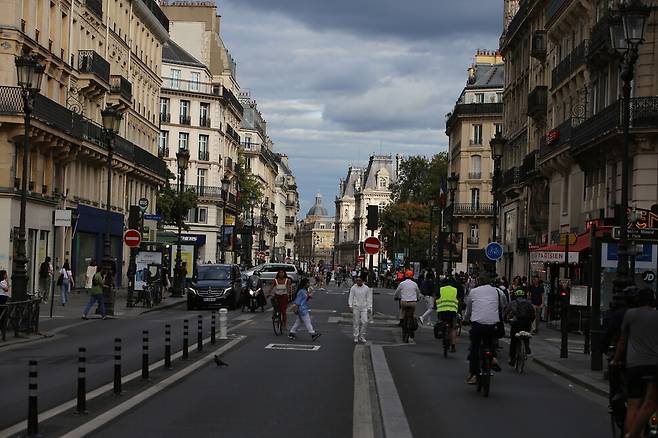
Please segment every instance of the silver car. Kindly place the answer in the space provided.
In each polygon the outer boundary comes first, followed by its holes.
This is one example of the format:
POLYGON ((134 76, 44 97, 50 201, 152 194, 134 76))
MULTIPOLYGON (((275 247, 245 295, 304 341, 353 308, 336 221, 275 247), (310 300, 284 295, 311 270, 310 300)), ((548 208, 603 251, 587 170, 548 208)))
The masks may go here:
POLYGON ((293 284, 298 284, 299 280, 299 274, 296 266, 292 264, 276 263, 265 263, 254 267, 253 269, 245 272, 246 276, 256 275, 260 277, 263 282, 271 283, 279 270, 284 270, 289 278, 290 278, 293 284))

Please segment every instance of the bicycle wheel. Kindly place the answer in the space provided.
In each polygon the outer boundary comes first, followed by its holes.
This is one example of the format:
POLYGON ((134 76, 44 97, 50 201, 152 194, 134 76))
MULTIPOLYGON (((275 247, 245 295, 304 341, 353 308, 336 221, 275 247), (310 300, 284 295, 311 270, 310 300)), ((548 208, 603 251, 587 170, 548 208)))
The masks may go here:
POLYGON ((491 377, 489 371, 488 371, 482 376, 483 378, 482 386, 483 390, 483 395, 485 398, 489 397, 490 393, 490 381, 491 377))
POLYGON ((277 336, 282 333, 281 328, 281 316, 276 310, 273 314, 272 318, 273 330, 275 335, 277 336))
POLYGON ((524 370, 525 361, 526 359, 526 355, 525 346, 522 340, 518 339, 520 340, 517 341, 519 344, 517 348, 516 361, 516 371, 521 374, 524 370))

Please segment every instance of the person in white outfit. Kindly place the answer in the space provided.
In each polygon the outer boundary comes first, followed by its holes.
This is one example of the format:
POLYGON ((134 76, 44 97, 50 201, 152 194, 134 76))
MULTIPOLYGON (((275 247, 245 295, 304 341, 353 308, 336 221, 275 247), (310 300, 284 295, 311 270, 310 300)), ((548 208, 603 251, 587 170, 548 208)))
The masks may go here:
POLYGON ((350 289, 348 300, 348 305, 353 314, 353 329, 354 343, 363 342, 367 342, 365 337, 368 321, 368 312, 372 312, 373 306, 372 289, 364 284, 364 279, 360 277, 356 277, 356 282, 350 289))

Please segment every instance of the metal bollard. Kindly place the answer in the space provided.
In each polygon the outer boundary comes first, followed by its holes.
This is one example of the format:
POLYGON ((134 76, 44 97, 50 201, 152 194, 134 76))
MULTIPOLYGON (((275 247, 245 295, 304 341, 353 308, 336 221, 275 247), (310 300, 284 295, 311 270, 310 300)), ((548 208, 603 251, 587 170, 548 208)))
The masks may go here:
POLYGON ((80 347, 78 350, 78 372, 77 395, 77 404, 76 413, 81 415, 87 413, 86 406, 86 348, 80 347))
POLYGON ((203 328, 202 327, 203 322, 202 315, 198 315, 197 339, 197 351, 200 352, 203 350, 203 339, 202 334, 203 328))
POLYGON ((211 344, 215 344, 216 342, 216 311, 213 310, 211 316, 211 344))
POLYGON ((187 360, 189 356, 188 347, 188 320, 184 320, 183 339, 183 345, 182 360, 187 360))
POLYGON ((227 314, 228 312, 226 308, 222 308, 219 312, 219 338, 223 340, 227 339, 227 314))
POLYGON ((165 345, 164 364, 165 368, 170 369, 172 368, 171 363, 171 328, 170 324, 165 324, 165 345))
POLYGON ((28 387, 29 391, 28 406, 28 424, 27 433, 29 437, 39 436, 38 429, 38 386, 37 381, 38 377, 37 362, 36 360, 29 360, 29 382, 28 387))
POLYGON ((149 379, 149 350, 148 341, 149 343, 148 334, 149 333, 147 330, 143 330, 143 335, 142 358, 142 379, 149 379))
POLYGON ((121 342, 121 338, 115 338, 114 353, 114 392, 116 395, 120 395, 122 391, 121 370, 121 349, 122 351, 121 342))

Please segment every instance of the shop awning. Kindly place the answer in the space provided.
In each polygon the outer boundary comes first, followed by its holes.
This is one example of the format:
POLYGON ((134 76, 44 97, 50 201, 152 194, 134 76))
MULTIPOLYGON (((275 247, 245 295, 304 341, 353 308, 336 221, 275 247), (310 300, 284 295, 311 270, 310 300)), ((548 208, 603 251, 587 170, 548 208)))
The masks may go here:
MULTIPOLYGON (((564 263, 565 245, 552 244, 530 250, 530 261, 537 263, 564 263)), ((589 249, 590 247, 590 233, 585 233, 578 236, 576 242, 568 247, 569 254, 568 263, 580 263, 580 253, 589 249)))

